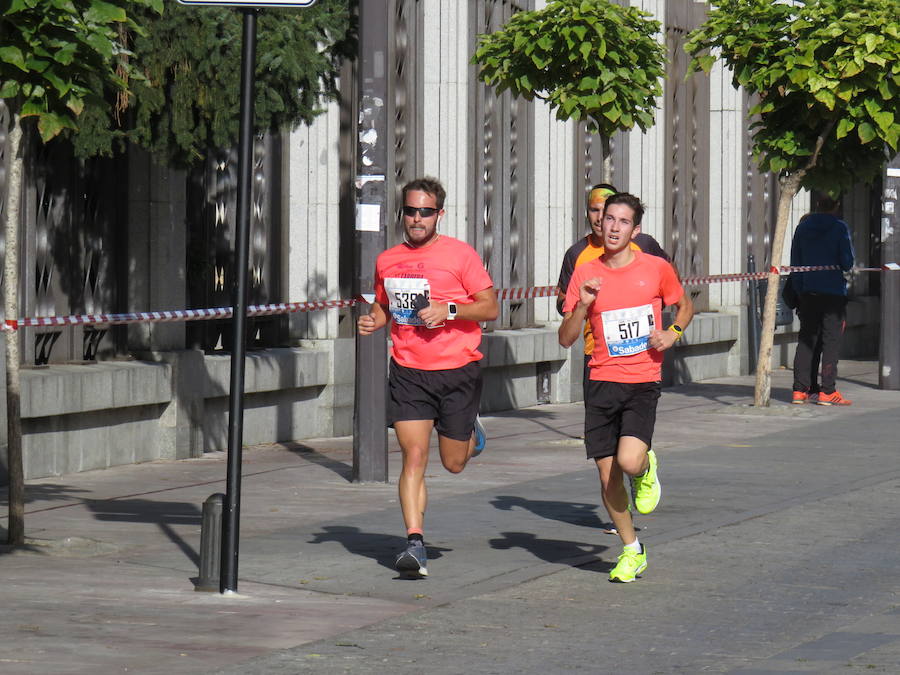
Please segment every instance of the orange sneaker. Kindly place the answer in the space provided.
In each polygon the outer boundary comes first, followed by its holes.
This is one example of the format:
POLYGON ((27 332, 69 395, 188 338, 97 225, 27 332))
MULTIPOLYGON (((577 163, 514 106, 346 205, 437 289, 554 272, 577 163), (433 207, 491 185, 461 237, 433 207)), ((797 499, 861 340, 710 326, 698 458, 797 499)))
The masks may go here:
POLYGON ((844 406, 852 404, 852 401, 843 397, 839 391, 835 390, 832 394, 819 393, 817 404, 822 405, 827 405, 825 406, 835 405, 844 406))
POLYGON ((808 400, 809 396, 806 392, 798 391, 793 391, 792 398, 792 404, 805 404, 808 400))

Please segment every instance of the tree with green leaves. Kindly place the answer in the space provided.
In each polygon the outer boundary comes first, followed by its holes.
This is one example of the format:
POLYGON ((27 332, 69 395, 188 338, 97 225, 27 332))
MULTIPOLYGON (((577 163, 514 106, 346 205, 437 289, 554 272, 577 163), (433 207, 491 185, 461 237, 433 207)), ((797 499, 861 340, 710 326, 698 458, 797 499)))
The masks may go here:
POLYGON ((658 97, 662 95, 661 80, 665 74, 665 49, 659 40, 660 24, 638 8, 620 6, 605 0, 554 0, 539 10, 516 13, 500 30, 480 36, 472 61, 479 66, 479 76, 485 83, 495 86, 498 94, 507 90, 530 101, 536 98, 547 102, 559 120, 584 120, 589 128, 607 139, 617 131, 628 131, 636 125, 645 131, 653 125, 658 97))
MULTIPOLYGON (((718 58, 733 72, 733 84, 758 97, 758 104, 751 109, 754 152, 761 170, 776 173, 781 189, 770 258, 772 265, 780 265, 792 199, 801 188, 813 188, 836 196, 856 183, 872 181, 882 170, 888 158, 897 152, 900 135, 900 30, 896 0, 711 0, 706 22, 690 34, 686 47, 694 69, 708 71, 718 58)), ((770 272, 763 312, 763 325, 756 372, 755 405, 768 406, 771 387, 770 374, 779 274, 770 272)))
MULTIPOLYGON (((135 9, 135 17, 147 30, 133 35, 129 46, 142 77, 133 82, 128 118, 117 126, 98 110, 86 111, 80 121, 81 129, 73 141, 77 155, 111 154, 126 141, 140 145, 171 165, 186 167, 196 164, 213 148, 228 148, 238 143, 242 16, 235 8, 187 6, 167 2, 165 13, 159 16, 148 7, 135 9)), ((337 96, 336 81, 342 60, 355 55, 356 25, 348 0, 321 0, 306 9, 259 9, 254 123, 258 133, 309 124, 323 110, 322 101, 337 96)))
MULTIPOLYGON (((121 37, 128 31, 139 33, 141 29, 126 12, 138 6, 161 12, 163 0, 0 0, 0 97, 5 100, 12 114, 8 148, 11 161, 7 191, 5 227, 4 311, 7 321, 18 318, 18 235, 23 169, 21 153, 24 126, 34 123, 43 142, 78 131, 78 117, 90 108, 108 116, 115 112, 108 103, 110 96, 126 103, 129 82, 141 77, 134 70, 121 37)), ((9 525, 7 539, 10 545, 24 544, 24 485, 21 434, 18 332, 7 331, 6 356, 9 498, 9 525)))
MULTIPOLYGON (((77 157, 110 155, 125 148, 128 142, 143 146, 171 165, 189 166, 199 161, 210 149, 234 146, 238 135, 242 21, 240 11, 217 7, 186 7, 161 0, 0 0, 0 95, 14 113, 8 148, 13 160, 7 185, 5 289, 18 289, 18 232, 22 175, 21 144, 25 128, 32 123, 44 143, 61 137, 70 140, 77 157)), ((321 111, 321 100, 336 95, 336 78, 343 58, 355 55, 355 24, 348 0, 320 0, 310 8, 260 10, 255 117, 258 132, 309 123, 321 111)), ((10 544, 21 544, 24 537, 24 492, 19 405, 19 356, 16 332, 7 333, 8 446, 10 491, 10 544)), ((6 290, 4 315, 12 319, 18 315, 17 293, 6 290)))

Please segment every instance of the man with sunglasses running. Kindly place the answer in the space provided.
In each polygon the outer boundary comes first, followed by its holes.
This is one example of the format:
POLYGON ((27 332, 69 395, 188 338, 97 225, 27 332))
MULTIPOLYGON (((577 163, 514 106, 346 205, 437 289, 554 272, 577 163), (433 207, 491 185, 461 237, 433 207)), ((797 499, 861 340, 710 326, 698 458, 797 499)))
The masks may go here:
POLYGON ((427 501, 425 478, 432 429, 437 429, 441 462, 450 473, 461 473, 470 459, 484 449, 484 433, 477 418, 482 384, 480 365, 481 321, 493 321, 498 315, 498 299, 491 279, 476 251, 466 243, 439 233, 437 228, 444 213, 445 190, 435 178, 425 177, 408 182, 403 188, 403 225, 406 241, 380 254, 376 260, 375 301, 368 314, 358 318, 358 334, 368 336, 391 321, 391 357, 389 377, 388 423, 394 427, 404 460, 398 484, 400 502, 407 533, 407 547, 397 556, 396 569, 403 574, 419 578, 427 575, 427 555, 424 543, 424 517, 427 501))

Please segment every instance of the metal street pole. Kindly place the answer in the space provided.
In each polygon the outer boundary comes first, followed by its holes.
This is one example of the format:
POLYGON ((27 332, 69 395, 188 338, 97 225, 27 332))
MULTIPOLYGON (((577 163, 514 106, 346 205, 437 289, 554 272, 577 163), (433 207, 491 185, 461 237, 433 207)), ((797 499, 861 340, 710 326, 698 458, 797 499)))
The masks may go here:
MULTIPOLYGON (((359 3, 358 116, 357 192, 355 278, 354 296, 373 294, 375 259, 386 247, 386 228, 389 221, 386 177, 388 173, 387 69, 389 0, 368 0, 359 3)), ((380 330, 373 335, 356 338, 356 370, 354 404, 353 480, 357 482, 387 482, 386 383, 387 379, 386 330, 380 330)), ((355 316, 368 311, 367 305, 356 309, 355 316)))
MULTIPOLYGON (((881 325, 879 367, 879 389, 900 390, 900 271, 881 272, 881 325)), ((882 265, 900 262, 900 214, 896 213, 900 205, 900 155, 896 155, 888 165, 885 172, 883 187, 881 231, 882 265)))
POLYGON ((243 407, 246 345, 246 317, 248 302, 249 230, 251 191, 256 47, 256 27, 257 9, 243 8, 243 22, 238 163, 238 185, 235 242, 235 265, 236 279, 233 302, 233 341, 229 398, 227 477, 226 497, 223 506, 220 593, 237 592, 238 553, 242 453, 243 407))
MULTIPOLYGON (((761 325, 758 306, 758 299, 759 293, 757 280, 751 279, 748 283, 749 294, 748 297, 748 372, 752 374, 756 372, 760 340, 761 325)), ((756 272, 755 260, 753 254, 749 252, 747 260, 747 272, 752 274, 756 272)))

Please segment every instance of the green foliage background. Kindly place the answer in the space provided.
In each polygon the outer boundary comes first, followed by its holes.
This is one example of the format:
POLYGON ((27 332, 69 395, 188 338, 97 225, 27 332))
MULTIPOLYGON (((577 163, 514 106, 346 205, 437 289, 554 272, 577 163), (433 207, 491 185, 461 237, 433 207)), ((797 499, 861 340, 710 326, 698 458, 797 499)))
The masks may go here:
POLYGON ((140 35, 141 28, 134 20, 135 13, 145 16, 157 16, 164 6, 162 0, 0 0, 0 98, 10 100, 16 113, 24 120, 35 119, 42 139, 47 141, 62 133, 70 133, 78 129, 78 118, 86 110, 92 111, 99 117, 108 117, 116 107, 116 97, 127 90, 128 81, 140 78, 140 74, 132 69, 128 51, 124 48, 123 37, 128 31, 140 35))
POLYGON ((818 161, 803 175, 803 185, 835 194, 857 182, 868 182, 881 173, 886 160, 897 151, 900 131, 900 5, 896 0, 801 0, 791 3, 768 0, 713 0, 706 23, 690 35, 686 48, 694 56, 693 67, 708 71, 718 57, 734 72, 734 83, 759 96, 760 102, 750 113, 759 117, 753 124, 754 148, 763 170, 790 176, 808 164, 820 135, 825 139, 818 161))
MULTIPOLYGON (((186 6, 167 1, 162 17, 146 11, 135 17, 145 28, 144 34, 134 34, 130 47, 143 78, 131 83, 132 96, 127 117, 119 127, 98 109, 85 112, 79 121, 80 129, 73 142, 79 155, 109 154, 125 139, 138 143, 174 165, 188 166, 200 160, 210 148, 236 144, 238 134, 242 24, 242 12, 231 8, 186 6)), ((348 0, 321 0, 304 9, 260 9, 257 22, 257 42, 255 122, 258 131, 309 124, 320 111, 323 100, 336 95, 335 82, 342 58, 356 54, 356 28, 348 0)))
POLYGON ((665 74, 665 50, 659 40, 660 24, 640 9, 612 4, 606 0, 554 0, 541 10, 515 13, 503 28, 490 34, 481 35, 472 62, 480 65, 479 76, 485 82, 495 86, 498 94, 507 89, 528 100, 535 98, 546 100, 555 111, 557 119, 586 120, 590 126, 607 137, 619 130, 628 130, 637 125, 644 131, 653 125, 657 105, 656 98, 662 95, 661 80, 665 74))

